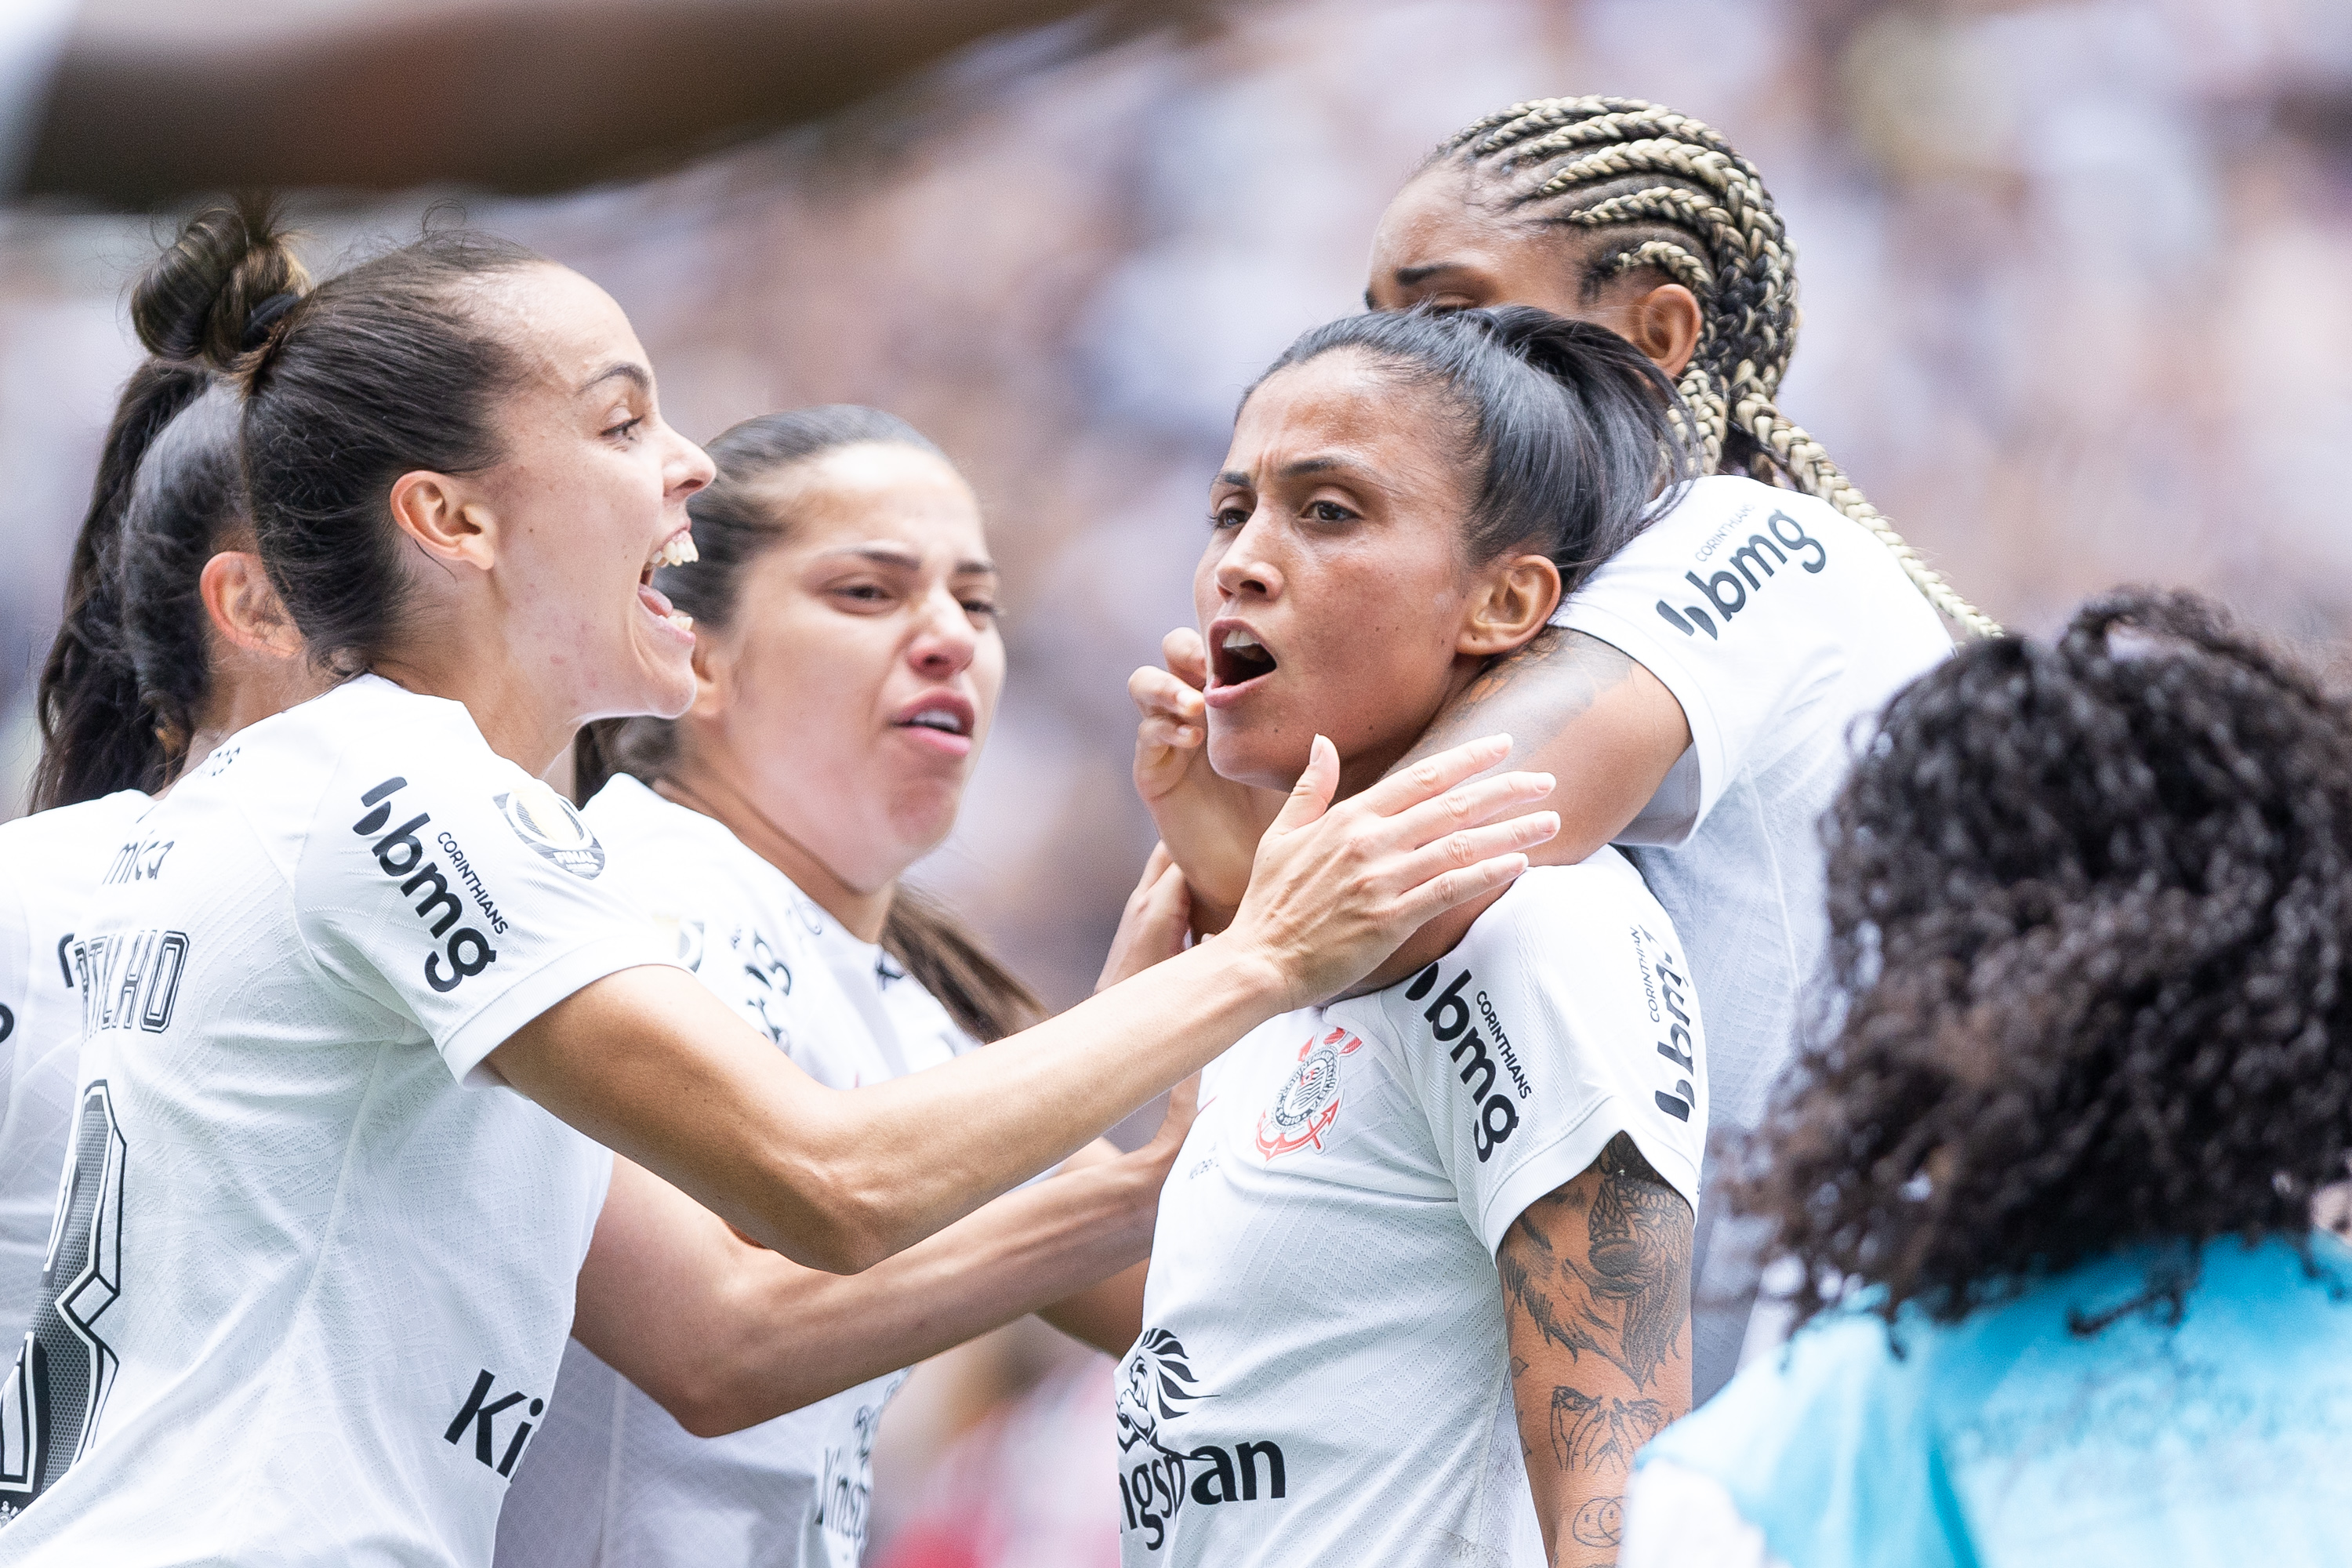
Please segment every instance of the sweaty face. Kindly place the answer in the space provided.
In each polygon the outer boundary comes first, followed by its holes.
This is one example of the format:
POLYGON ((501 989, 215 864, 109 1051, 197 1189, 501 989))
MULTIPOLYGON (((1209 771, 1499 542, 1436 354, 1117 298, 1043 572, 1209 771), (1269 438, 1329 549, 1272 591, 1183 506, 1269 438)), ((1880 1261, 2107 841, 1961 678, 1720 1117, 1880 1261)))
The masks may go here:
POLYGON ((1457 467, 1462 416, 1439 394, 1402 380, 1364 353, 1342 350, 1276 374, 1244 405, 1211 501, 1212 540, 1195 574, 1196 608, 1212 664, 1207 691, 1209 758, 1223 777, 1286 789, 1304 768, 1314 733, 1328 735, 1341 754, 1343 793, 1364 787, 1409 751, 1453 689, 1477 663, 1455 651, 1471 588, 1458 538, 1470 495, 1457 467))
POLYGON ((1006 658, 997 626, 997 584, 976 499, 954 468, 938 455, 899 444, 866 443, 835 449, 777 473, 762 498, 791 524, 786 536, 745 568, 732 626, 710 637, 701 664, 718 701, 698 703, 687 729, 698 761, 717 769, 852 889, 875 891, 947 836, 1002 689, 1006 658))
POLYGON ((649 586, 653 565, 690 552, 685 500, 712 477, 711 464, 698 447, 662 423, 650 364, 624 312, 601 289, 569 269, 541 265, 486 283, 481 307, 528 367, 525 383, 498 411, 504 458, 468 480, 496 522, 497 583, 510 657, 540 679, 553 682, 575 718, 681 711, 692 698, 692 633, 649 586))

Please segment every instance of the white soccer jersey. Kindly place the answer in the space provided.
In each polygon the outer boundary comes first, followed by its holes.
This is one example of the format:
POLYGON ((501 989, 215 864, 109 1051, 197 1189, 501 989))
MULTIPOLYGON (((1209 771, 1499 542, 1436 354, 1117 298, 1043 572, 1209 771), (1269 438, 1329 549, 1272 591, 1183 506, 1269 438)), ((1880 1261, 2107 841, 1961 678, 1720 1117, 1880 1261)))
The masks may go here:
MULTIPOLYGON (((1605 641, 1644 665, 1680 701, 1693 742, 1620 842, 1681 931, 1714 1040, 1714 1118, 1722 1129, 1752 1131, 1790 1059, 1814 999, 1827 941, 1822 820, 1888 699, 1952 651, 1941 621, 1883 542, 1823 501, 1739 477, 1709 477, 1685 487, 1670 509, 1601 568, 1554 616, 1553 622, 1605 641)), ((1756 1268, 1743 1231, 1723 1247, 1713 1233, 1717 1204, 1700 1215, 1694 1322, 1694 1397, 1704 1403, 1733 1374, 1749 1335, 1756 1268)))
POLYGON ((1682 933, 1712 1029, 1715 1116, 1721 1126, 1753 1129, 1787 1063, 1826 946, 1824 853, 1818 828, 1874 720, 1895 692, 1952 651, 1938 616, 1877 538, 1821 500, 1738 477, 1710 477, 1689 485, 1671 509, 1605 564, 1555 614, 1554 622, 1607 643, 1639 661, 1673 692, 1691 725, 1692 745, 1621 839, 1682 933))
POLYGON ((1259 1027, 1213 1064, 1202 1085, 1204 1103, 1161 1197, 1140 1338, 1121 1368, 1118 1416, 1124 1562, 1131 1568, 1404 1568, 1542 1561, 1512 1401, 1505 1303, 1493 1257, 1520 1213, 1588 1169, 1613 1135, 1629 1133, 1655 1170, 1696 1205, 1707 1112, 1706 1050, 1675 929, 1624 858, 1607 848, 1580 865, 1526 873, 1444 959, 1406 982, 1364 997, 1288 1014, 1259 1027))
POLYGON ((552 1387, 611 1155, 510 1089, 479 1064, 520 1026, 595 978, 669 955, 603 877, 604 849, 555 793, 488 750, 464 707, 365 677, 239 733, 140 820, 71 950, 84 997, 81 1089, 38 1316, 0 1407, 0 1557, 13 1563, 488 1564, 499 1507, 552 1387))
POLYGON ((1 1357, 13 1358, 34 1315, 76 1094, 82 1009, 69 952, 103 878, 127 876, 134 868, 117 862, 133 824, 152 802, 142 792, 128 790, 0 825, 0 1072, 6 1073, 0 1113, 0 1337, 1 1357))
MULTIPOLYGON (((893 1373, 763 1425, 714 1439, 695 1438, 648 1396, 575 1342, 567 1346, 556 1395, 509 1497, 499 1528, 499 1568, 856 1568, 866 1538, 875 1427, 906 1373, 893 1373)), ((845 1090, 943 1062, 972 1044, 935 999, 876 946, 859 941, 717 820, 668 801, 628 776, 615 777, 589 805, 584 816, 611 852, 618 886, 658 924, 676 932, 680 955, 713 990, 821 1082, 845 1090)))

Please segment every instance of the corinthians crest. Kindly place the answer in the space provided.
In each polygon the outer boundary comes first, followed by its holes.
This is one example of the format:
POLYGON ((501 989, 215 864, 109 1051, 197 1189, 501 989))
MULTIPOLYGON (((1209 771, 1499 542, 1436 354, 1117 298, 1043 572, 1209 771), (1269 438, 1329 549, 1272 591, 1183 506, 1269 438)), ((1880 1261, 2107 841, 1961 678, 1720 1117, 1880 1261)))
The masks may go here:
POLYGON ((1340 1101, 1341 1059, 1362 1047, 1360 1037, 1339 1026, 1318 1038, 1312 1037, 1300 1047, 1297 1064, 1278 1092, 1272 1106, 1259 1119, 1255 1138, 1256 1148, 1267 1160, 1310 1146, 1321 1149, 1323 1136, 1336 1120, 1340 1101))

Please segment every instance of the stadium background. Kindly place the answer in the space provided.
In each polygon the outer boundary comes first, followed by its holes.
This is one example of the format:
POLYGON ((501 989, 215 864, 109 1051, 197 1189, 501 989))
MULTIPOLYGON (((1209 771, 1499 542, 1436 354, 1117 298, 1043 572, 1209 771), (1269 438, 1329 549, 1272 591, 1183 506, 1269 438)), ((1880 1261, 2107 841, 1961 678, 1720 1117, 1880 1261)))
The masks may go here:
MULTIPOLYGON (((1964 592, 2010 624, 2046 629, 2082 595, 2120 581, 2197 584, 2336 661, 2352 629, 2352 524, 2342 503, 2352 433, 2352 5, 2344 0, 2101 0, 2059 5, 1777 0, 1272 0, 1204 6, 1101 47, 1079 26, 998 40, 832 120, 643 182, 534 201, 457 195, 470 217, 583 270, 621 300, 654 357, 672 422, 701 437, 746 415, 809 402, 865 401, 904 415, 940 441, 981 489, 1007 583, 1008 696, 957 835, 924 868, 1055 1001, 1084 992, 1150 835, 1125 782, 1132 723, 1122 679, 1189 610, 1205 495, 1239 389, 1302 327, 1355 308, 1370 231, 1387 199, 1437 139, 1477 114, 1528 96, 1594 90, 1660 100, 1712 122, 1762 167, 1799 248, 1804 324, 1782 401, 1964 592)), ((29 699, 106 416, 135 352, 122 317, 129 281, 172 221, 23 205, 0 215, 0 817, 17 811, 35 740, 29 699)), ((884 1425, 872 1555, 884 1568, 1113 1563, 1108 1365, 1034 1326, 1003 1332, 925 1370, 884 1425)), ((301 197, 315 266, 414 231, 437 191, 391 198, 301 197)), ((108 26, 202 26, 170 0, 104 0, 108 26)), ((315 12, 364 0, 267 0, 315 12)))

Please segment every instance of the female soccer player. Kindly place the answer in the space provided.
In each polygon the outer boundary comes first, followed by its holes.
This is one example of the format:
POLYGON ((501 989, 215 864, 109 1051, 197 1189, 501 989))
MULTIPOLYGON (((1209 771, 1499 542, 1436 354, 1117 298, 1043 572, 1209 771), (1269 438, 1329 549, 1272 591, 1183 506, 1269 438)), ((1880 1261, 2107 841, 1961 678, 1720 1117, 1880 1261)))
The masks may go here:
MULTIPOLYGON (((1616 330, 1677 380, 1707 478, 1678 493, 1626 547, 1564 599, 1555 626, 1463 692, 1426 734, 1426 752, 1469 730, 1509 729, 1526 763, 1555 773, 1564 831, 1538 858, 1570 864, 1610 841, 1624 846, 1681 930, 1715 1029, 1717 1124, 1751 1129, 1803 1023, 1801 1002, 1822 952, 1818 822, 1847 765, 1857 724, 1951 647, 1936 609, 1977 632, 1997 631, 1927 568, 1816 444, 1771 401, 1795 342, 1795 274, 1782 224, 1756 171, 1706 125, 1638 100, 1588 98, 1532 101, 1486 118, 1450 139, 1389 206, 1374 240, 1367 304, 1377 310, 1533 305, 1616 330)), ((1136 776, 1211 928, 1245 884, 1250 832, 1276 805, 1222 790, 1200 754, 1203 688, 1215 680, 1189 632, 1170 636, 1170 669, 1138 671, 1131 687, 1145 712, 1136 776)), ((1743 1247, 1711 1247, 1713 1205, 1701 1217, 1696 1384, 1702 1400, 1736 1367, 1754 1286, 1743 1247)), ((1374 978, 1393 979, 1444 952, 1468 922, 1460 910, 1420 933, 1374 978)))
MULTIPOLYGON (((0 1337, 12 1359, 35 1313, 75 1094, 82 1014, 74 946, 89 903, 104 878, 142 876, 170 852, 136 830, 150 795, 247 723, 300 699, 309 679, 256 555, 239 497, 233 394, 205 371, 159 355, 134 371, 120 398, 69 570, 66 615, 44 671, 38 698, 45 740, 29 815, 0 827, 0 1065, 5 1074, 5 1115, 0 1115, 0 1337)), ((14 1483, 0 1471, 0 1500, 14 1483)))
POLYGON ((660 422, 651 368, 618 307, 585 279, 497 239, 445 231, 317 286, 239 353, 247 324, 278 308, 285 247, 254 211, 199 214, 142 285, 242 381, 241 447, 260 552, 312 658, 349 678, 326 695, 252 727, 178 783, 144 825, 175 847, 156 876, 105 888, 88 920, 82 1083, 42 1314, 64 1325, 28 1355, 27 1403, 0 1413, 0 1451, 30 1472, 34 1499, 5 1529, 12 1561, 488 1562, 505 1486, 545 1409, 581 1280, 583 1341, 699 1433, 719 1433, 778 1413, 744 1407, 742 1372, 792 1357, 762 1303, 768 1254, 847 1273, 902 1249, 1073 1152, 1269 1016, 1345 984, 1442 906, 1507 884, 1551 819, 1486 820, 1550 786, 1529 774, 1462 785, 1504 750, 1485 742, 1324 811, 1337 766, 1326 743, 1266 847, 1247 901, 1227 932, 990 1050, 852 1093, 816 1084, 688 974, 607 881, 602 841, 538 776, 596 716, 684 710, 694 694, 691 627, 649 584, 655 566, 688 552, 687 500, 710 478, 709 458, 660 422))
MULTIPOLYGON (((1290 1013, 1256 1029, 1204 1075, 1202 1110, 1160 1201, 1141 1334, 1119 1378, 1125 1563, 1307 1567, 1607 1559, 1633 1450, 1688 1405, 1690 1247, 1707 1112, 1706 1054, 1680 940, 1629 862, 1605 845, 1577 865, 1524 876, 1439 963, 1372 994, 1290 1013)), ((1373 786, 1487 661, 1538 636, 1562 592, 1637 531, 1675 452, 1664 379, 1620 338, 1517 307, 1452 316, 1370 314, 1307 333, 1247 395, 1212 501, 1212 536, 1194 582, 1200 625, 1214 659, 1206 751, 1223 776, 1280 789, 1307 764, 1307 737, 1328 732, 1340 751, 1342 791, 1373 786)))
MULTIPOLYGON (((903 421, 870 409, 834 406, 769 416, 734 426, 710 446, 719 477, 688 502, 699 560, 658 573, 658 587, 696 621, 696 702, 680 721, 632 720, 592 727, 583 743, 582 788, 620 766, 582 815, 613 856, 608 875, 677 937, 696 975, 820 1082, 845 1089, 933 1066, 1033 1021, 1039 1004, 949 917, 898 884, 905 868, 949 833, 1005 674, 995 584, 976 499, 946 458, 903 421)), ((808 1407, 728 1437, 700 1439, 576 1341, 567 1347, 557 1392, 499 1515, 500 1568, 728 1563, 856 1564, 866 1532, 875 1426, 909 1363, 1140 1263, 1148 1250, 1158 1194, 1190 1118, 1176 1116, 1120 1185, 1051 1180, 999 1201, 939 1236, 852 1278, 782 1266, 772 1300, 791 1353, 789 1399, 808 1407)), ((1118 1355, 1140 1324, 1140 1268, 1066 1303, 1052 1319, 1118 1355)), ((1183 933, 1182 880, 1160 856, 1141 894, 1151 912, 1133 931, 1145 963, 1175 950, 1183 933)))
POLYGON ((2288 659, 2253 645, 2193 596, 2123 594, 2088 605, 2056 641, 1972 646, 1899 696, 1836 805, 1828 882, 1832 975, 1847 1005, 1835 1037, 1809 1047, 1766 1124, 1760 1169, 1738 1200, 1767 1219, 1801 1268, 1808 1327, 1647 1449, 1633 1494, 1625 1562, 1690 1568, 1826 1563, 2322 1564, 2340 1562, 2352 1533, 2352 1489, 2339 1460, 2352 1436, 2352 1253, 2313 1224, 2314 1194, 2345 1181, 2352 1141, 2352 711, 2288 659))

